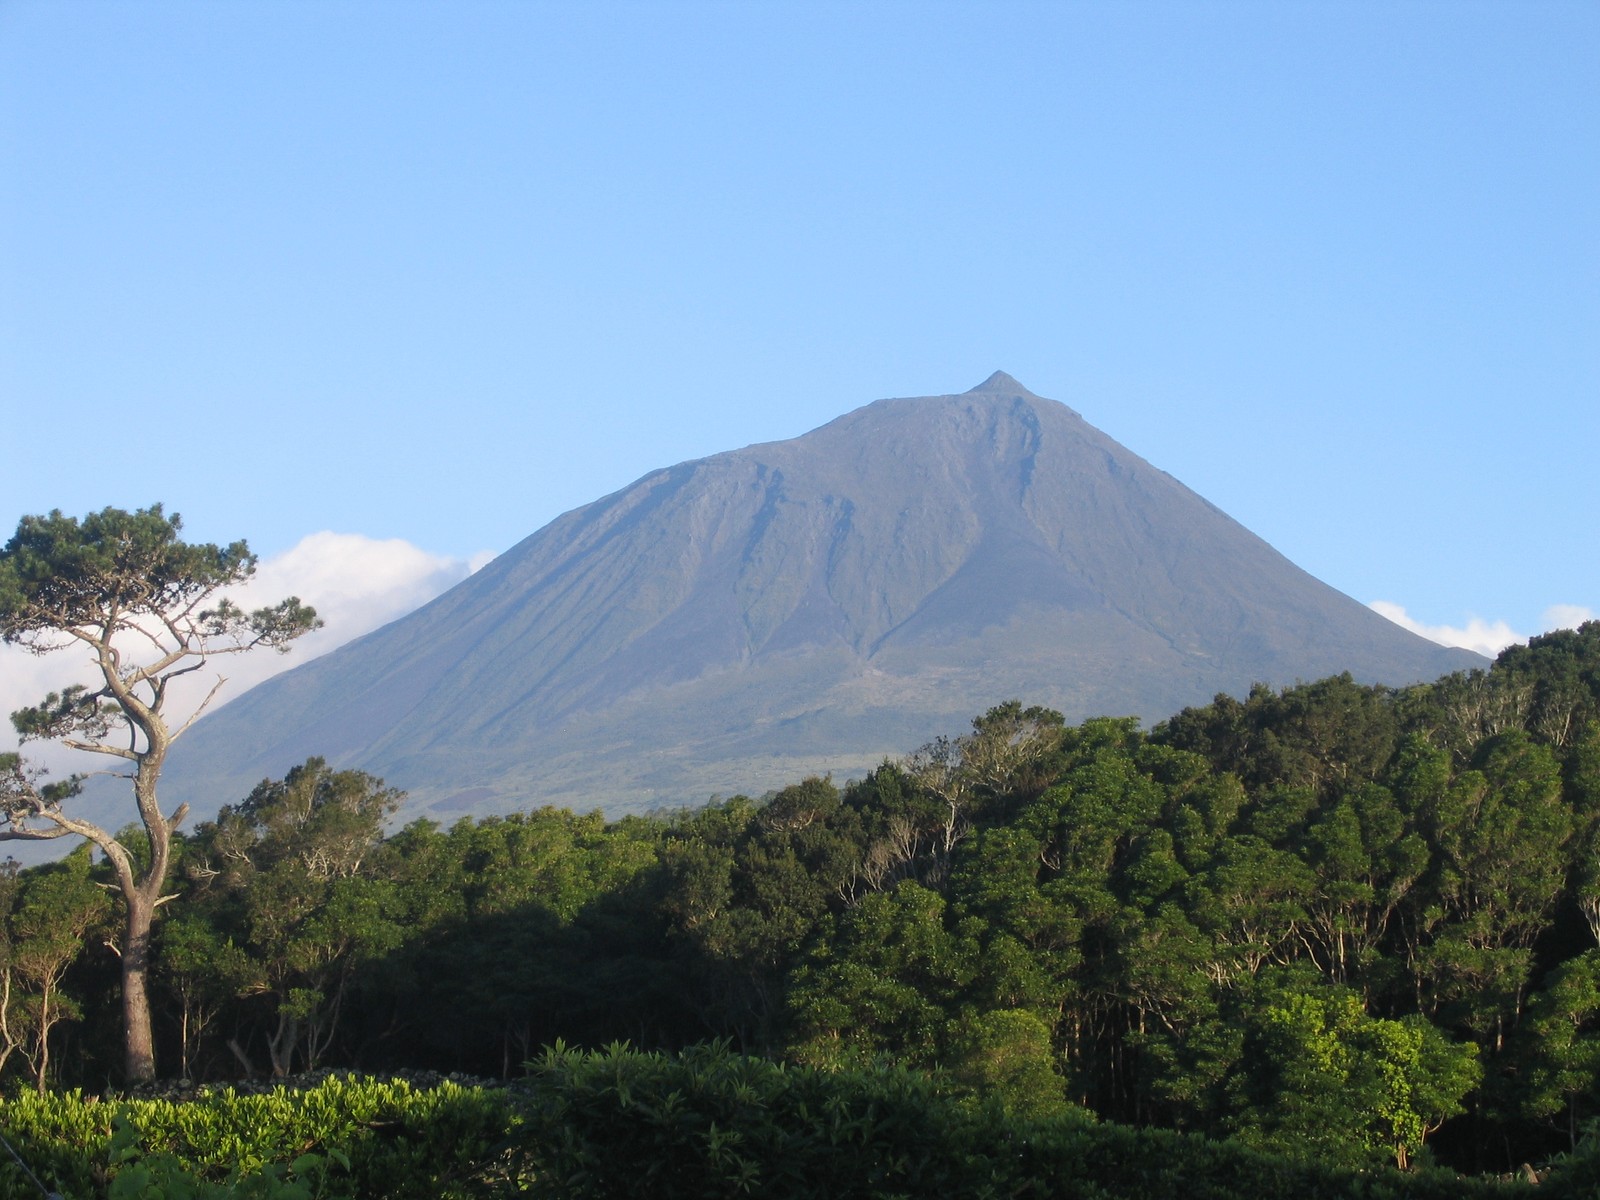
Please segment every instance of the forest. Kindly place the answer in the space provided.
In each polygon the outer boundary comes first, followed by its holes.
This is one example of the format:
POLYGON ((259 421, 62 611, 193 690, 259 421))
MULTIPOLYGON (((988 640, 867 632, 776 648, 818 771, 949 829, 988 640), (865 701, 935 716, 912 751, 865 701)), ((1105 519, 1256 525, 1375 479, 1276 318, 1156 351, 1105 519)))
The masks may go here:
MULTIPOLYGON (((151 932, 150 984, 159 1075, 193 1084, 344 1069, 377 1075, 426 1070, 513 1079, 554 1046, 679 1052, 709 1045, 798 1071, 858 1078, 898 1069, 1021 1121, 1091 1122, 1202 1134, 1245 1148, 1359 1169, 1439 1164, 1464 1173, 1503 1173, 1593 1144, 1600 1085, 1600 621, 1508 648, 1491 667, 1396 690, 1334 677, 1190 708, 1146 731, 1133 719, 1098 718, 1070 727, 1058 713, 1012 701, 859 780, 804 779, 773 794, 618 820, 558 809, 389 829, 399 796, 378 779, 312 759, 173 836, 171 874, 151 932)), ((118 896, 110 865, 85 844, 56 863, 0 875, 0 1063, 9 1091, 116 1088, 122 1080, 118 896)), ((138 825, 117 835, 136 857, 149 850, 138 825)))

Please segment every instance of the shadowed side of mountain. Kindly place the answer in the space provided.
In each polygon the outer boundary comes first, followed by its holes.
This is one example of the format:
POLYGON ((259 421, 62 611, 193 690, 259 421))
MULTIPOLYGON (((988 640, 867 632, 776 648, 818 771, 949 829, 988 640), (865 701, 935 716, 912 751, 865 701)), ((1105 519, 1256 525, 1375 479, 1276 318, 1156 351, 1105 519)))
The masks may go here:
POLYGON ((414 811, 500 810, 549 803, 622 812, 780 786, 809 773, 857 774, 1011 697, 1059 708, 1075 721, 1096 714, 1136 715, 1150 721, 1260 680, 1280 685, 1348 670, 1361 680, 1403 685, 1484 661, 1422 640, 1306 574, 1220 511, 1056 403, 999 374, 963 395, 876 401, 803 436, 673 466, 557 519, 418 612, 256 688, 196 726, 169 768, 168 794, 212 809, 313 754, 374 772, 412 793, 414 811))

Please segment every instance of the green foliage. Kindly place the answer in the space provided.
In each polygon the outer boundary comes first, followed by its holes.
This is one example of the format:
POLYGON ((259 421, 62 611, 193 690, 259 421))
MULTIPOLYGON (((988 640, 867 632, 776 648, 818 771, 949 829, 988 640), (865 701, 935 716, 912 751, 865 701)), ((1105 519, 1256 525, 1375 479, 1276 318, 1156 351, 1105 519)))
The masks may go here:
POLYGON ((175 1154, 167 1151, 149 1152, 141 1147, 139 1131, 127 1117, 114 1116, 107 1160, 111 1180, 105 1192, 108 1200, 275 1200, 315 1200, 328 1194, 329 1173, 335 1168, 348 1171, 351 1162, 341 1149, 329 1149, 326 1154, 301 1153, 290 1164, 268 1163, 252 1171, 237 1164, 222 1181, 211 1182, 186 1166, 175 1154))
MULTIPOLYGON (((161 504, 132 512, 108 507, 79 521, 54 510, 46 516, 25 516, 0 553, 0 635, 5 641, 42 648, 48 634, 79 624, 128 628, 140 618, 191 612, 194 603, 226 585, 242 582, 253 574, 257 559, 242 540, 223 547, 182 542, 180 516, 165 516, 161 504)), ((211 637, 246 638, 258 644, 281 646, 317 623, 312 611, 293 598, 247 615, 225 601, 198 615, 198 630, 211 637)))
POLYGON ((1481 1080, 1475 1046, 1451 1044, 1421 1018, 1395 1022, 1368 1016, 1355 994, 1330 989, 1320 993, 1289 992, 1279 995, 1252 1015, 1244 1069, 1232 1085, 1238 1106, 1229 1124, 1243 1140, 1289 1153, 1356 1166, 1371 1158, 1393 1157, 1402 1168, 1421 1147, 1426 1134, 1464 1110, 1462 1100, 1481 1080))
POLYGON ((517 1137, 517 1150, 526 1168, 552 1196, 577 1197, 641 1194, 668 1200, 672 1197, 974 1194, 980 1173, 951 1127, 955 1110, 939 1105, 931 1088, 904 1071, 836 1076, 736 1056, 719 1047, 697 1047, 679 1058, 630 1052, 618 1046, 592 1055, 557 1048, 534 1066, 529 1114, 517 1137))
POLYGON ((174 831, 188 813, 186 805, 164 814, 156 792, 170 747, 211 699, 174 729, 165 710, 171 682, 200 668, 208 658, 264 646, 280 650, 321 623, 296 596, 246 614, 218 590, 250 579, 257 562, 242 540, 225 547, 184 543, 180 518, 156 506, 131 513, 110 507, 79 520, 60 514, 24 517, 0 553, 0 639, 40 655, 72 645, 86 651, 103 685, 93 690, 77 684, 11 716, 21 740, 60 739, 72 749, 112 757, 131 780, 141 834, 138 845, 129 845, 97 823, 65 811, 63 802, 76 793, 76 778, 49 787, 13 756, 0 761, 0 840, 38 840, 73 835, 94 843, 106 856, 123 903, 122 974, 126 1078, 153 1078, 155 1065, 148 987, 148 950, 156 909, 163 901, 174 831))
POLYGON ((1546 1165, 1546 1170, 1539 1193, 1540 1200, 1589 1200, 1600 1193, 1600 1119, 1591 1119, 1583 1123, 1581 1136, 1576 1139, 1571 1151, 1554 1155, 1546 1165))
POLYGON ((589 1054, 556 1048, 533 1066, 526 1121, 512 1136, 519 1176, 536 1181, 538 1193, 568 1200, 635 1195, 670 1197, 1017 1197, 1134 1200, 1171 1196, 1195 1200, 1349 1200, 1441 1200, 1521 1194, 1522 1190, 1431 1172, 1378 1176, 1328 1167, 1196 1137, 1089 1124, 1078 1118, 1033 1120, 947 1095, 925 1078, 895 1070, 825 1072, 747 1059, 711 1045, 674 1057, 615 1048, 589 1054))
POLYGON ((1527 1017, 1518 1033, 1519 1063, 1525 1082, 1522 1092, 1522 1113, 1536 1119, 1559 1119, 1575 1144, 1579 1124, 1593 1115, 1600 1100, 1600 951, 1590 950, 1558 967, 1529 1004, 1527 1017))
POLYGON ((793 1053, 801 1061, 821 1066, 861 1065, 888 1056, 927 1067, 935 1066, 944 1055, 950 1014, 975 976, 979 951, 976 922, 947 929, 945 918, 946 903, 937 893, 907 881, 890 893, 870 895, 841 918, 832 938, 817 947, 810 959, 797 970, 790 996, 791 1018, 798 1040, 793 1053))
MULTIPOLYGON (((19 1095, 1 1108, 7 1137, 46 1185, 71 1198, 192 1198, 454 1200, 522 1194, 575 1199, 631 1195, 658 1197, 1032 1197, 1038 1200, 1143 1200, 1160 1195, 1199 1200, 1470 1200, 1526 1194, 1524 1189, 1434 1172, 1355 1172, 1209 1139, 1090 1123, 1080 1115, 1041 1119, 963 1098, 926 1076, 895 1069, 833 1072, 787 1067, 709 1045, 676 1056, 611 1048, 589 1054, 556 1046, 530 1067, 530 1076, 510 1092, 442 1086, 424 1091, 374 1080, 333 1079, 313 1089, 242 1096, 222 1091, 188 1103, 98 1100, 75 1094, 19 1095)), ((1573 1197, 1587 1167, 1587 1145, 1558 1168, 1550 1193, 1573 1197)), ((8 1159, 0 1163, 0 1198, 37 1197, 35 1185, 8 1159)))
MULTIPOLYGON (((813 777, 758 801, 740 796, 698 810, 618 822, 551 809, 382 835, 393 797, 378 781, 312 760, 177 844, 183 903, 157 932, 156 966, 186 1071, 212 1079, 250 1063, 284 1073, 319 1061, 505 1074, 556 1038, 600 1046, 623 1036, 665 1051, 714 1037, 773 1059, 838 1073, 922 1070, 941 1099, 1024 1123, 1088 1111, 1108 1122, 1236 1136, 1267 1150, 1362 1165, 1434 1155, 1470 1170, 1506 1170, 1572 1143, 1600 1100, 1593 946, 1600 923, 1600 729, 1575 699, 1565 725, 1527 698, 1591 684, 1593 631, 1494 669, 1400 692, 1337 678, 1188 711, 1147 735, 1131 720, 1094 719, 1071 729, 1049 712, 1005 703, 973 721, 973 729, 843 788, 813 777)), ((82 955, 60 985, 86 1020, 60 1024, 57 1051, 86 1043, 117 996, 104 964, 82 955)))
MULTIPOLYGON (((175 1197, 246 1197, 273 1200, 383 1196, 395 1200, 492 1195, 502 1145, 516 1120, 506 1095, 445 1084, 421 1092, 399 1082, 332 1078, 313 1089, 242 1096, 228 1090, 183 1103, 149 1100, 103 1101, 77 1094, 21 1095, 0 1108, 8 1137, 37 1176, 72 1200, 175 1197)), ((0 1164, 0 1197, 37 1197, 37 1189, 9 1159, 0 1164)))
POLYGON ((0 1064, 16 1050, 25 1060, 40 1091, 51 1077, 51 1054, 58 1026, 83 1016, 78 999, 64 987, 66 976, 83 953, 84 940, 91 930, 103 929, 109 918, 110 900, 90 876, 88 847, 82 847, 58 862, 8 880, 3 893, 3 954, 0 964, 0 1064))
POLYGON ((968 1013, 953 1031, 947 1069, 953 1082, 971 1088, 977 1096, 994 1101, 1002 1111, 1028 1121, 1060 1118, 1072 1114, 1088 1117, 1065 1099, 1065 1081, 1055 1069, 1050 1026, 1029 1011, 1012 1009, 968 1013))

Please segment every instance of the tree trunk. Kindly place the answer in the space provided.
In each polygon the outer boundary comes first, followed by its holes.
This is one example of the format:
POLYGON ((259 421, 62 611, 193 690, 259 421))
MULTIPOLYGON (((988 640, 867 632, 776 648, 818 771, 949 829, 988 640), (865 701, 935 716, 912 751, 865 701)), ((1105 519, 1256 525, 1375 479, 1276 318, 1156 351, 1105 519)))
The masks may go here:
POLYGON ((49 1064, 49 1035, 54 1022, 52 1017, 50 1004, 52 989, 49 980, 45 980, 41 997, 37 1034, 38 1054, 34 1062, 37 1092, 43 1098, 47 1090, 46 1084, 49 1064))
POLYGON ((226 1041, 226 1045, 243 1067, 246 1079, 252 1079, 256 1077, 256 1070, 251 1059, 235 1037, 229 1037, 226 1041))
POLYGON ((125 1072, 128 1083, 151 1081, 156 1077, 151 1016, 148 994, 150 936, 154 910, 154 903, 136 890, 132 895, 124 895, 126 906, 126 936, 121 960, 126 1059, 125 1072))
POLYGON ((294 1053, 299 1041, 300 1021, 284 1013, 284 1002, 280 1000, 277 1031, 268 1040, 269 1057, 274 1078, 287 1077, 291 1072, 294 1053))
POLYGON ((190 1029, 191 1009, 186 993, 181 1003, 180 1018, 180 1079, 186 1081, 191 1078, 190 1069, 190 1029))

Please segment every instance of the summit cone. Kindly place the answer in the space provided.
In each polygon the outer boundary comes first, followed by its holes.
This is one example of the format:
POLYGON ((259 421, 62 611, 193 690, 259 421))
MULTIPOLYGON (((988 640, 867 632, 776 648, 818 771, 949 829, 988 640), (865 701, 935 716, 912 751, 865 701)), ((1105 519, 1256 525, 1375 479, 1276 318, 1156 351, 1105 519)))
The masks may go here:
POLYGON ((377 774, 411 795, 407 816, 497 812, 551 804, 616 813, 703 802, 714 794, 759 793, 815 773, 860 774, 1011 698, 1059 709, 1073 722, 1095 715, 1135 715, 1150 723, 1258 681, 1281 685, 1347 671, 1361 681, 1405 685, 1485 661, 1418 638, 1301 570, 1220 510, 1058 404, 999 371, 965 394, 875 401, 804 435, 666 467, 549 523, 428 605, 336 651, 265 682, 197 724, 167 770, 168 795, 214 806, 314 755, 377 774))

